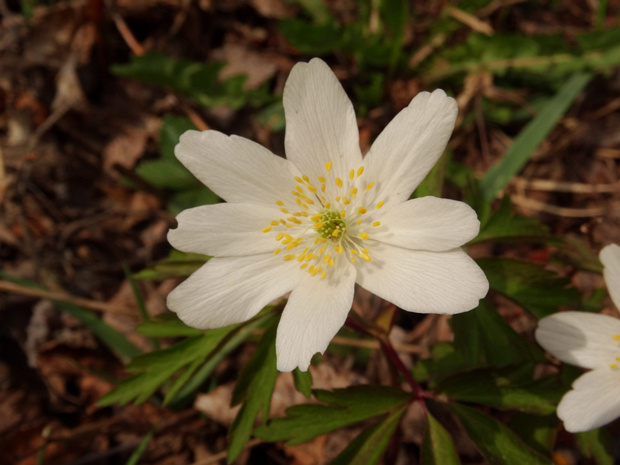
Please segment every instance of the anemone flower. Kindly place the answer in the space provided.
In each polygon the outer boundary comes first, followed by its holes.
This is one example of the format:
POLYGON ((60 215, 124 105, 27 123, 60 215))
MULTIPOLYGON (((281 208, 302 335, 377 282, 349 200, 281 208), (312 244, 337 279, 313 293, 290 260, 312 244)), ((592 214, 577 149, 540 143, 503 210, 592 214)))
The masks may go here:
MULTIPOLYGON (((557 313, 540 320, 535 336, 539 344, 546 350, 561 361, 592 370, 582 375, 573 383, 572 388, 562 399, 557 408, 557 415, 564 423, 565 429, 570 432, 584 432, 603 426, 620 416, 620 319, 605 315, 571 311, 557 313)), ((612 243, 601 250, 600 259, 604 266, 604 278, 611 297, 616 307, 620 308, 620 247, 612 243)))
POLYGON ((178 250, 209 255, 213 258, 170 293, 167 305, 188 325, 202 329, 222 327, 248 320, 274 299, 291 292, 279 323, 276 340, 277 367, 280 371, 307 370, 313 354, 324 351, 344 322, 353 302, 355 284, 410 312, 454 314, 472 309, 487 292, 489 283, 480 268, 460 247, 478 234, 480 224, 474 211, 462 202, 431 197, 407 200, 443 153, 457 117, 457 103, 442 91, 420 93, 402 110, 378 137, 364 158, 361 153, 354 108, 336 77, 323 61, 316 59, 293 66, 282 95, 286 121, 285 148, 287 160, 245 138, 226 135, 213 130, 184 132, 174 154, 196 177, 227 202, 184 210, 177 218, 179 227, 170 231, 167 239, 178 250))

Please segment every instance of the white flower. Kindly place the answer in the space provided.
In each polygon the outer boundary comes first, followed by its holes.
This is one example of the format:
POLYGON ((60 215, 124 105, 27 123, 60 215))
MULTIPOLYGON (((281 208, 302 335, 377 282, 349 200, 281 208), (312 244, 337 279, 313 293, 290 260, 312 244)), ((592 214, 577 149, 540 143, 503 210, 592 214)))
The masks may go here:
MULTIPOLYGON (((566 430, 570 432, 579 432, 588 431, 604 425, 620 416, 620 320, 606 315, 572 311, 553 314, 540 320, 535 336, 541 346, 561 361, 592 370, 579 377, 572 385, 572 389, 562 398, 557 410, 558 417, 563 420, 566 430)), ((600 258, 604 266, 604 278, 611 297, 616 307, 620 308, 620 246, 612 244, 601 249, 600 258)))
POLYGON ((332 338, 344 323, 352 304, 355 283, 410 312, 455 314, 473 309, 487 292, 489 283, 481 270, 459 247, 477 235, 480 226, 474 211, 464 203, 431 197, 407 200, 413 190, 422 181, 443 152, 457 117, 457 103, 442 91, 420 93, 381 133, 366 156, 362 158, 354 109, 336 77, 322 60, 315 59, 294 66, 285 86, 283 98, 286 120, 285 148, 288 159, 281 158, 250 140, 213 131, 189 131, 182 135, 174 153, 190 171, 228 203, 198 207, 183 211, 177 218, 179 228, 169 231, 168 240, 178 250, 213 255, 212 259, 169 294, 168 305, 188 325, 200 328, 215 328, 246 321, 272 301, 292 290, 279 324, 276 343, 279 371, 306 370, 314 353, 324 352, 332 338))

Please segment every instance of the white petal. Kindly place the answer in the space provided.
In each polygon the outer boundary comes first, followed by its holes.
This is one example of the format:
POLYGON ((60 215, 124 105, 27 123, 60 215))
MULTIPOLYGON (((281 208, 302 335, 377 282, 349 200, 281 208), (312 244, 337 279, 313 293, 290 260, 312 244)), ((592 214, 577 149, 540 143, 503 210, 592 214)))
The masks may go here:
POLYGON ((272 254, 240 257, 213 258, 170 293, 167 300, 168 307, 171 311, 176 312, 180 319, 190 326, 202 329, 217 328, 246 321, 259 312, 265 305, 293 289, 302 275, 295 262, 285 262, 279 257, 272 254))
POLYGON ((257 254, 272 252, 279 244, 275 241, 272 233, 262 233, 263 229, 268 226, 271 220, 278 219, 281 215, 277 209, 260 205, 227 203, 213 205, 201 206, 185 210, 177 216, 178 227, 169 231, 168 240, 174 248, 186 252, 217 256, 237 256, 257 254))
POLYGON ((600 259, 604 266, 604 278, 610 295, 616 307, 620 310, 620 246, 614 244, 610 244, 602 249, 600 253, 600 259))
POLYGON ((369 241, 367 246, 372 262, 359 266, 357 283, 374 294, 393 303, 404 310, 421 313, 437 313, 454 314, 474 309, 488 291, 488 282, 485 275, 475 262, 460 248, 442 252, 415 251, 369 241))
POLYGON ((315 182, 315 177, 325 175, 325 163, 332 160, 334 173, 341 177, 351 169, 356 169, 363 163, 359 146, 359 134, 355 114, 351 103, 338 80, 328 66, 321 59, 315 58, 308 63, 299 63, 294 66, 286 83, 283 94, 283 103, 286 120, 285 145, 287 158, 291 161, 315 182))
POLYGON ((219 196, 229 202, 241 202, 274 206, 274 202, 284 196, 288 197, 295 184, 294 176, 299 173, 289 161, 275 155, 265 148, 254 142, 238 136, 229 136, 213 130, 199 131, 189 130, 180 137, 180 141, 175 148, 175 155, 197 178, 219 196))
POLYGON ((378 136, 364 160, 367 181, 375 181, 376 199, 387 202, 398 202, 406 200, 428 173, 442 154, 453 130, 458 111, 456 100, 447 96, 443 90, 437 90, 432 93, 424 92, 418 94, 407 107, 400 112, 378 136))
POLYGON ((561 361, 586 368, 595 368, 608 365, 615 362, 615 357, 620 356, 620 342, 614 340, 614 336, 620 335, 620 320, 610 316, 583 312, 568 311, 554 314, 540 320, 535 335, 537 341, 543 348, 561 361))
POLYGON ((336 271, 331 277, 321 280, 318 275, 313 277, 306 273, 304 277, 294 289, 285 308, 278 327, 276 340, 277 368, 281 371, 291 371, 298 367, 303 371, 307 370, 313 355, 318 352, 323 353, 334 336, 343 325, 352 304, 356 277, 355 269, 350 263, 342 262, 336 271))
POLYGON ((582 432, 592 430, 605 425, 620 416, 620 369, 599 368, 584 374, 573 383, 573 389, 564 396, 558 406, 557 413, 558 417, 563 420, 565 429, 570 432, 582 432))
POLYGON ((391 207, 380 219, 381 225, 372 231, 372 238, 378 241, 405 248, 412 249, 436 251, 446 251, 460 246, 472 239, 478 234, 480 225, 474 210, 463 202, 433 197, 426 197, 411 200, 391 207))

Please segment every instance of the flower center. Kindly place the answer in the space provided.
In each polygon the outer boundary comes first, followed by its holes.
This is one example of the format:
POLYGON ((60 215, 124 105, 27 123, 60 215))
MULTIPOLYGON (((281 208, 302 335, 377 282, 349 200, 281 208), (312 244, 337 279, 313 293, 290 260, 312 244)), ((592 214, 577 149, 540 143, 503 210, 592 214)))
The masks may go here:
POLYGON ((324 280, 340 262, 347 259, 354 264, 360 259, 368 262, 372 261, 370 250, 364 244, 370 239, 373 229, 382 226, 377 219, 385 201, 376 201, 373 189, 375 183, 363 181, 364 165, 349 171, 348 176, 338 177, 332 172, 332 161, 325 164, 324 175, 318 176, 316 185, 312 183, 308 176, 295 177, 297 184, 289 197, 276 201, 282 216, 271 221, 261 232, 273 234, 278 246, 273 253, 277 255, 283 252, 283 260, 288 261, 296 260, 300 263, 299 268, 306 271, 313 276, 319 275, 324 280))

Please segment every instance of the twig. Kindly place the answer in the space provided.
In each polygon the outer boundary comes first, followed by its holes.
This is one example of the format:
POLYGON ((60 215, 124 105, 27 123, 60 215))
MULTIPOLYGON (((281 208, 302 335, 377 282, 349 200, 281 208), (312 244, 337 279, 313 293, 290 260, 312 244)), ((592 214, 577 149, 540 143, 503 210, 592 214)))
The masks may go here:
POLYGON ((91 310, 99 311, 104 313, 121 314, 134 316, 138 315, 137 309, 110 304, 103 302, 76 297, 60 292, 53 292, 39 289, 35 289, 17 284, 8 281, 0 280, 0 291, 8 292, 41 299, 53 300, 60 301, 72 304, 91 310))
POLYGON ((413 393, 420 402, 423 403, 423 399, 426 395, 417 382, 409 370, 404 364, 392 345, 388 337, 380 338, 380 343, 384 353, 388 359, 397 369, 408 383, 412 389, 413 393))
POLYGON ((605 214, 607 208, 601 207, 579 208, 569 208, 556 206, 518 195, 512 195, 511 199, 513 203, 520 206, 534 211, 547 213, 553 215, 572 218, 581 218, 601 216, 605 214))
MULTIPOLYGON (((222 451, 211 456, 205 459, 197 461, 190 465, 208 465, 216 463, 221 460, 226 459, 227 455, 227 451, 222 451)), ((244 445, 243 450, 255 447, 257 445, 262 444, 263 440, 256 438, 249 441, 244 445)))
POLYGON ((493 28, 488 24, 482 21, 475 16, 468 13, 460 9, 455 7, 449 6, 447 9, 447 14, 458 21, 466 25, 475 31, 491 36, 494 34, 493 28))
POLYGON ((112 18, 117 28, 123 39, 127 45, 132 51, 136 56, 141 56, 144 54, 145 50, 135 37, 131 31, 122 17, 117 13, 112 13, 112 18))
POLYGON ((620 192, 620 181, 613 184, 594 184, 571 182, 559 181, 540 179, 529 179, 521 177, 516 177, 512 179, 516 187, 523 189, 529 189, 541 191, 545 191, 594 194, 599 193, 609 193, 620 192))

